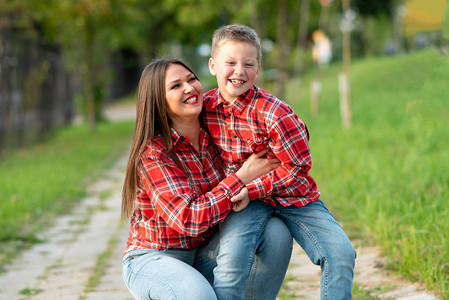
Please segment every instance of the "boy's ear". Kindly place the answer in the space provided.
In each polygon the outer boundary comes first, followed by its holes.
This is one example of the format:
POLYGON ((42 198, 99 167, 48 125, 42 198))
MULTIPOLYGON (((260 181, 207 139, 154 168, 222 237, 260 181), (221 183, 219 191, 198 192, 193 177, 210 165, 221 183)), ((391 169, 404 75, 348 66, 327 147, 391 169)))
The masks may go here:
POLYGON ((211 75, 216 76, 215 63, 213 58, 210 58, 209 61, 209 71, 211 75))

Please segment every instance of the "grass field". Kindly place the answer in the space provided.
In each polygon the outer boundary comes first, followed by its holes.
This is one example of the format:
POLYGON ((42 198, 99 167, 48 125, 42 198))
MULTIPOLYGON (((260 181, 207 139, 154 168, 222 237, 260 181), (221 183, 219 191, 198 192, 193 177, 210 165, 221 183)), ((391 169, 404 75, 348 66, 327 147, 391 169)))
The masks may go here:
POLYGON ((309 88, 312 73, 302 79, 299 97, 297 85, 290 84, 287 99, 297 114, 307 123, 311 136, 311 148, 314 161, 312 172, 322 193, 322 198, 335 213, 338 220, 345 224, 345 229, 353 238, 380 245, 383 252, 388 258, 390 267, 397 270, 410 279, 423 281, 429 289, 438 290, 443 300, 449 297, 449 68, 449 59, 439 54, 437 50, 428 50, 423 52, 397 57, 376 58, 353 62, 351 68, 351 95, 353 118, 353 127, 347 131, 341 127, 338 86, 338 74, 342 66, 334 65, 320 73, 322 84, 319 115, 313 119, 310 114, 309 88))
POLYGON ((50 224, 53 217, 60 214, 69 212, 71 207, 84 195, 87 184, 100 175, 103 170, 112 165, 130 144, 134 124, 130 122, 104 123, 100 124, 96 133, 92 134, 86 126, 74 126, 58 130, 52 138, 46 142, 7 154, 0 162, 0 266, 14 256, 19 250, 27 247, 38 241, 36 234, 45 226, 50 224))
MULTIPOLYGON (((353 62, 351 68, 351 95, 354 125, 348 130, 342 129, 339 111, 338 74, 342 67, 336 64, 321 72, 322 86, 319 116, 311 118, 308 87, 313 75, 304 76, 299 90, 295 81, 290 84, 286 99, 307 124, 311 135, 311 147, 314 161, 312 172, 322 193, 322 197, 352 238, 378 244, 388 258, 390 267, 397 270, 410 279, 425 282, 428 288, 438 291, 444 300, 449 297, 449 164, 449 59, 440 55, 435 49, 398 57, 375 58, 353 62)), ((129 144, 133 128, 133 123, 108 123, 100 125, 97 133, 92 136, 84 125, 61 129, 47 142, 15 152, 0 162, 0 266, 19 250, 37 241, 36 233, 49 223, 53 216, 66 212, 83 196, 86 184, 114 162, 129 144)))

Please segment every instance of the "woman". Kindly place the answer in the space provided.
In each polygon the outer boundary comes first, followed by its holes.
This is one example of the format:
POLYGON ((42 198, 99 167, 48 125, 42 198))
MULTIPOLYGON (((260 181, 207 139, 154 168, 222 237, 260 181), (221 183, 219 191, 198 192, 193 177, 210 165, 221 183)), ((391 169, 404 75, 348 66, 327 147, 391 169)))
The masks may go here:
MULTIPOLYGON (((209 282, 213 282, 213 270, 218 249, 216 226, 231 210, 240 211, 246 207, 247 192, 245 184, 269 172, 279 164, 278 159, 262 159, 264 152, 251 156, 235 174, 224 175, 220 156, 205 130, 201 126, 199 116, 202 110, 203 92, 198 78, 190 68, 179 60, 163 58, 154 61, 144 69, 139 83, 137 105, 136 127, 123 190, 122 213, 128 217, 132 214, 130 232, 123 262, 123 277, 132 295, 137 299, 217 299, 209 282)), ((259 246, 254 265, 248 267, 248 279, 245 286, 246 297, 258 299, 274 299, 281 285, 290 259, 292 239, 285 226, 279 219, 271 218, 264 233, 257 242, 259 246)))

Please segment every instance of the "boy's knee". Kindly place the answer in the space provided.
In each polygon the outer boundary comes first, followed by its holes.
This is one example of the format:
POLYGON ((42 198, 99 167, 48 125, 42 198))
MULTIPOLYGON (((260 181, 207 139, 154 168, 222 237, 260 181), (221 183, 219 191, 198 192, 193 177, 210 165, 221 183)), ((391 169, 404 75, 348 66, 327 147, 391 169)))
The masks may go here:
POLYGON ((340 251, 339 256, 342 260, 343 261, 350 265, 354 266, 355 264, 356 254, 357 256, 356 251, 351 244, 351 243, 348 242, 345 246, 340 248, 340 251))
POLYGON ((350 262, 354 263, 356 256, 356 251, 353 247, 349 240, 347 241, 342 242, 336 247, 332 248, 334 249, 330 249, 330 252, 331 256, 340 261, 350 262))

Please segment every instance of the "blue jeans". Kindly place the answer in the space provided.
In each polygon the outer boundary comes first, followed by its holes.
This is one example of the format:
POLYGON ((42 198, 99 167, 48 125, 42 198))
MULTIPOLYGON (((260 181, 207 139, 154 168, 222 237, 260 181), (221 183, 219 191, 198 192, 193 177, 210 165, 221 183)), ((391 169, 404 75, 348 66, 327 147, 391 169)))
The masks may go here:
MULTIPOLYGON (((214 282, 213 271, 216 266, 216 257, 219 251, 220 240, 219 233, 213 235, 207 246, 188 250, 178 249, 165 250, 147 249, 134 250, 126 254, 123 259, 123 275, 124 281, 134 298, 140 300, 147 299, 187 299, 199 299, 203 300, 218 299, 211 284, 214 282)), ((246 297, 248 299, 265 299, 263 295, 267 294, 274 295, 271 299, 275 298, 279 290, 288 267, 292 249, 292 238, 285 224, 279 218, 272 218, 267 224, 265 231, 262 235, 260 245, 256 248, 254 263, 250 266, 251 270, 247 277, 242 279, 249 288, 246 297), (264 284, 269 281, 273 283, 268 286, 264 284)))
MULTIPOLYGON (((254 257, 254 251, 257 247, 266 223, 273 216, 277 216, 284 221, 290 232, 298 243, 305 251, 313 263, 321 266, 321 299, 351 299, 353 275, 356 253, 345 233, 321 200, 317 200, 302 207, 285 207, 279 204, 275 207, 260 201, 252 201, 247 208, 238 213, 231 213, 220 226, 220 251, 217 257, 217 266, 214 271, 214 288, 219 300, 242 299, 247 289, 245 279, 249 273, 254 257)), ((268 287, 271 283, 271 279, 264 284, 268 287)))

